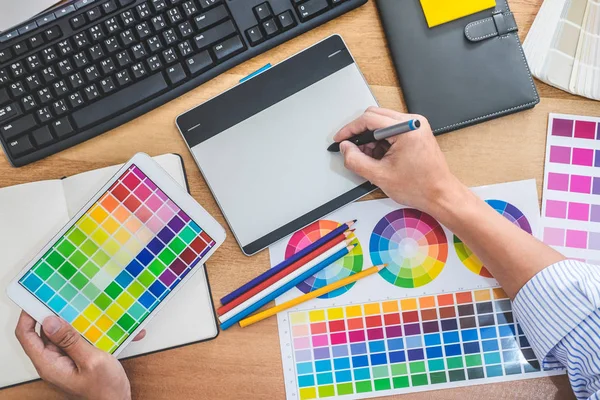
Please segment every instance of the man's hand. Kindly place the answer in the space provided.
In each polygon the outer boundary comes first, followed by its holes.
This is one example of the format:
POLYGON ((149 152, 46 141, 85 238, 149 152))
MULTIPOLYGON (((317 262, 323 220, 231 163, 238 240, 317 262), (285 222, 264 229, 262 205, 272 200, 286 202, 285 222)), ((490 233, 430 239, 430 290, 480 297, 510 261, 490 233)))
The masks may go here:
MULTIPOLYGON (((70 325, 58 317, 48 317, 43 322, 40 336, 35 331, 36 321, 26 313, 22 311, 15 331, 17 338, 42 379, 56 386, 71 395, 86 399, 101 400, 107 399, 118 400, 125 400, 131 398, 130 384, 123 368, 117 359, 111 355, 96 348, 90 344, 70 325)), ((133 340, 140 340, 146 335, 144 330, 133 340)))
POLYGON ((399 203, 432 213, 440 196, 450 191, 454 187, 464 188, 450 171, 426 118, 419 115, 404 114, 394 111, 371 106, 363 115, 340 130, 334 137, 335 142, 341 142, 340 149, 344 157, 346 167, 379 187, 391 198, 399 203), (418 119, 422 126, 417 130, 390 138, 385 141, 359 147, 345 140, 365 131, 388 127, 412 119, 418 119))

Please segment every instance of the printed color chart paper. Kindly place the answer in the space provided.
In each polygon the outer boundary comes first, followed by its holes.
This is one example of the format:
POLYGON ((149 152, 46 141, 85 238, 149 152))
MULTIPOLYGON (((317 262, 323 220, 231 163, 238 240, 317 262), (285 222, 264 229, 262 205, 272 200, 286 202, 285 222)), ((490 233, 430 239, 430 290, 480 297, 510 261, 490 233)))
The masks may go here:
POLYGON ((545 243, 556 248, 566 256, 600 265, 600 118, 586 117, 571 115, 550 114, 549 119, 542 212, 543 239, 545 243))
MULTIPOLYGON (((403 207, 387 199, 354 203, 301 231, 312 232, 318 226, 332 228, 321 229, 320 236, 312 235, 310 243, 345 221, 357 218, 356 238, 369 252, 364 254, 360 270, 385 262, 390 265, 378 274, 366 278, 332 296, 313 300, 278 315, 278 320, 286 389, 288 399, 337 398, 362 398, 536 377, 562 373, 562 371, 543 372, 513 314, 510 301, 482 263, 463 242, 430 216, 417 210, 403 207)), ((535 181, 531 180, 472 189, 502 215, 529 233, 536 233, 539 226, 539 211, 535 181)), ((298 233, 270 248, 271 262, 274 266, 288 255, 285 250, 294 240, 298 233)), ((305 292, 301 285, 277 299, 278 305, 305 292)), ((341 260, 341 264, 328 267, 320 273, 327 277, 334 274, 346 260, 341 260)), ((311 280, 313 289, 326 284, 311 280)))
POLYGON ((18 282, 57 314, 73 325, 90 343, 107 352, 113 353, 159 304, 197 264, 216 243, 205 232, 136 166, 132 165, 112 186, 32 268, 18 282))

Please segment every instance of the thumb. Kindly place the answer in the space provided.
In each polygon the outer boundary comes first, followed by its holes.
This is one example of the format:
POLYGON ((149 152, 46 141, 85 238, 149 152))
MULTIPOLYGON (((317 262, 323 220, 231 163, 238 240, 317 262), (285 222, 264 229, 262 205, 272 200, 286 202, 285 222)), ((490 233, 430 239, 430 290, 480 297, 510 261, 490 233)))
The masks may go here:
POLYGON ((90 352, 93 348, 73 327, 58 317, 52 316, 46 318, 42 324, 42 328, 47 338, 58 347, 62 350, 77 364, 79 364, 89 357, 90 352))
POLYGON ((340 150, 344 158, 346 168, 370 181, 373 184, 377 185, 378 177, 380 176, 379 172, 381 169, 381 161, 375 159, 365 154, 354 144, 347 141, 340 142, 340 150))

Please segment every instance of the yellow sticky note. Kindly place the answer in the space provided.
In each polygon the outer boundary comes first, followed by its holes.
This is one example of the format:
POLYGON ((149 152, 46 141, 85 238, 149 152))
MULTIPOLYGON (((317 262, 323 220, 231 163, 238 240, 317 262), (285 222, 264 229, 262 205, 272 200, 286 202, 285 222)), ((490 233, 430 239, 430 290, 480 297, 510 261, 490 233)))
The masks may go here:
POLYGON ((420 0, 428 25, 430 28, 485 10, 496 6, 496 0, 420 0))

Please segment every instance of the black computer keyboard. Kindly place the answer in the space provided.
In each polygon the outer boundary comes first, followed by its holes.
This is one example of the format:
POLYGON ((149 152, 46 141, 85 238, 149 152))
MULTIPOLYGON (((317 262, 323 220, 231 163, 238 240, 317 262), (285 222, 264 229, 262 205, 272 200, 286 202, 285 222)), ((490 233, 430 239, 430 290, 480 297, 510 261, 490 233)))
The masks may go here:
POLYGON ((366 0, 78 0, 41 15, 13 29, 0 33, 0 141, 13 166, 22 166, 75 145, 131 120, 175 98, 238 64, 365 3, 366 0))

